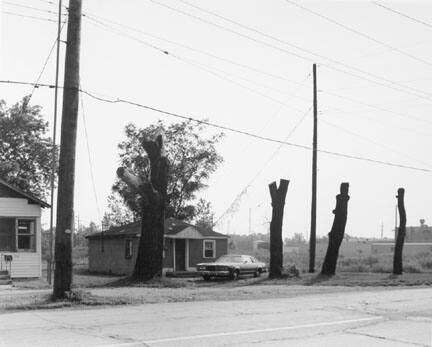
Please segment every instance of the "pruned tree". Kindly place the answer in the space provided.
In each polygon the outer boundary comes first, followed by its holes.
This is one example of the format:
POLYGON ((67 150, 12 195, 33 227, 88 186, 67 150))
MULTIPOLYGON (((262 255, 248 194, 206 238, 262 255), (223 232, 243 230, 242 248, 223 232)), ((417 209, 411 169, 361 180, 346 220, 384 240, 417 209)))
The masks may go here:
POLYGON ((159 134, 154 140, 142 139, 141 144, 147 155, 146 168, 139 176, 134 175, 128 168, 121 167, 117 170, 117 174, 122 181, 126 183, 132 193, 139 195, 141 202, 141 234, 136 262, 133 275, 134 279, 141 281, 146 281, 162 274, 163 260, 163 240, 164 230, 165 210, 169 163, 163 152, 163 138, 159 134))
POLYGON ((330 232, 328 235, 328 246, 321 273, 323 275, 331 276, 335 274, 340 245, 343 241, 347 218, 347 210, 349 197, 348 193, 349 187, 349 183, 341 183, 340 188, 340 193, 336 197, 336 207, 333 211, 334 215, 334 221, 330 232))
POLYGON ((399 226, 397 230, 397 234, 394 251, 393 268, 393 274, 398 275, 402 274, 403 270, 403 258, 402 256, 403 252, 403 248, 406 231, 406 214, 404 202, 404 195, 405 191, 404 188, 399 188, 396 196, 399 215, 399 226))
POLYGON ((278 189, 276 182, 269 183, 269 188, 272 204, 272 219, 270 225, 270 257, 269 278, 282 277, 283 259, 283 247, 282 234, 283 216, 286 196, 289 184, 289 180, 281 179, 278 189))
MULTIPOLYGON (((183 220, 190 221, 199 218, 196 203, 198 193, 206 188, 208 179, 222 161, 222 157, 218 154, 216 147, 223 135, 221 132, 211 135, 204 124, 198 124, 190 120, 167 125, 160 121, 144 128, 139 128, 133 124, 128 124, 125 128, 126 139, 119 144, 120 166, 126 167, 136 175, 147 170, 148 165, 146 157, 142 155, 142 139, 153 138, 162 132, 164 135, 166 156, 170 164, 170 174, 168 178, 166 202, 166 218, 172 217, 183 220)), ((130 191, 122 180, 116 180, 112 190, 120 195, 125 205, 135 214, 140 214, 142 207, 136 194, 130 191)))

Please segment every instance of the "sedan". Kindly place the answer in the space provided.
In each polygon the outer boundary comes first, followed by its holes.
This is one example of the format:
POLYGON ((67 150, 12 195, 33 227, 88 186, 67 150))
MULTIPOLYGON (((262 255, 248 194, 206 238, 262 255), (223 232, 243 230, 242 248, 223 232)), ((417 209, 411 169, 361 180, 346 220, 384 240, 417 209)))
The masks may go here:
POLYGON ((265 263, 259 261, 254 257, 247 255, 225 255, 218 258, 214 263, 201 263, 197 265, 197 270, 204 280, 208 280, 212 277, 227 277, 234 280, 238 279, 240 275, 247 274, 252 274, 256 277, 260 277, 261 273, 266 271, 265 263))

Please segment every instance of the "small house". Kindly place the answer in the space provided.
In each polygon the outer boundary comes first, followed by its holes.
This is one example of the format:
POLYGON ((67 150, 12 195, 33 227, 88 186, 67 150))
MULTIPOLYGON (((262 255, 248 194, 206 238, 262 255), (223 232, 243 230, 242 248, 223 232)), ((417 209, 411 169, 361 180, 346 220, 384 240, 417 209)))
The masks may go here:
MULTIPOLYGON (((219 257, 228 253, 228 236, 211 230, 202 230, 191 224, 173 218, 169 218, 165 220, 164 241, 164 247, 163 262, 164 272, 195 271, 197 263, 206 262, 211 262, 215 260, 219 257)), ((87 236, 89 243, 89 272, 109 273, 123 275, 131 274, 133 272, 137 255, 141 230, 141 222, 136 222, 127 225, 112 227, 105 231, 91 234, 87 236)))
POLYGON ((37 278, 42 276, 41 251, 41 209, 50 207, 48 204, 32 195, 27 193, 0 179, 0 270, 7 270, 11 278, 37 278))

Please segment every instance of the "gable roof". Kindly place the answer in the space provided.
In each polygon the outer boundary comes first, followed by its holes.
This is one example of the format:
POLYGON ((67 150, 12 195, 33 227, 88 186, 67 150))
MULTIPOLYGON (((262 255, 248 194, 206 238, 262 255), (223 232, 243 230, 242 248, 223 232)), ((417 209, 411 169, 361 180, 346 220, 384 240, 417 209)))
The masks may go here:
MULTIPOLYGON (((196 226, 174 218, 168 218, 165 220, 164 231, 164 236, 168 238, 228 238, 228 236, 211 230, 207 230, 197 229, 196 226)), ((90 234, 85 237, 89 239, 110 238, 131 238, 140 237, 141 231, 141 222, 140 221, 120 226, 112 227, 105 231, 90 234)))
POLYGON ((7 182, 2 179, 0 179, 0 185, 2 185, 8 188, 22 197, 27 198, 30 202, 38 204, 42 207, 47 208, 51 207, 50 205, 31 194, 27 193, 16 187, 7 182))

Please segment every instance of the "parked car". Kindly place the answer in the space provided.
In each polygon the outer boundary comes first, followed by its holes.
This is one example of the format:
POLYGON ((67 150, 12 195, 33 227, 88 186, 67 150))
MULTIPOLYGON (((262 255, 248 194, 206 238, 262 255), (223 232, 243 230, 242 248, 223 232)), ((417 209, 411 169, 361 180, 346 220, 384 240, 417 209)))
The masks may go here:
POLYGON ((266 267, 265 263, 259 261, 254 257, 247 255, 223 255, 214 262, 212 263, 203 263, 197 264, 197 270, 203 278, 204 280, 208 280, 212 277, 227 277, 234 280, 238 279, 240 275, 248 274, 252 274, 256 277, 260 277, 261 273, 266 271, 266 267))

